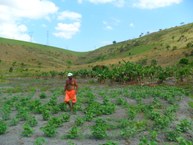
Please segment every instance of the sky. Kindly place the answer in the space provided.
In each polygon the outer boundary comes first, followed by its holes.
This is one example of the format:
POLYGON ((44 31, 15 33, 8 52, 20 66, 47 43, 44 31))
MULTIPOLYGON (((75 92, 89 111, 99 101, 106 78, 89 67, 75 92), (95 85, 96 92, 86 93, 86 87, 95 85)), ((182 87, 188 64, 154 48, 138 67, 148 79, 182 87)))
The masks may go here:
POLYGON ((141 33, 145 34, 158 31, 160 29, 164 29, 181 25, 193 22, 193 0, 0 0, 0 37, 8 38, 53 46, 79 52, 85 52, 94 50, 106 45, 112 44, 114 41, 119 42, 131 39, 138 38, 141 33))

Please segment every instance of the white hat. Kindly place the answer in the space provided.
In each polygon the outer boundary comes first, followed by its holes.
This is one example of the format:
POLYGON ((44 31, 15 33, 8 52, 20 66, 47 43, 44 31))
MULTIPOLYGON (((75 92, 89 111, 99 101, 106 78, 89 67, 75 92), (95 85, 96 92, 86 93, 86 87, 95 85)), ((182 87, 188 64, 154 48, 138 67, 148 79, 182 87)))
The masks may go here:
POLYGON ((72 73, 68 73, 67 77, 68 76, 69 77, 74 75, 72 73))

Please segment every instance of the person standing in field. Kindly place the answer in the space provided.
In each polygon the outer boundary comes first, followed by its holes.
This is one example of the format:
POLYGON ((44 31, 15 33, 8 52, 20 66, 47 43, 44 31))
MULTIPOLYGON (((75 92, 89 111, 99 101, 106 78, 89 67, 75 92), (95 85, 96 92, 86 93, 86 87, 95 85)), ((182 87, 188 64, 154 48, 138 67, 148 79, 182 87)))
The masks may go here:
POLYGON ((64 101, 67 105, 68 104, 69 107, 71 111, 73 111, 73 107, 77 101, 76 95, 77 95, 78 86, 75 78, 73 78, 73 74, 72 73, 68 73, 68 80, 67 78, 66 83, 64 87, 65 96, 64 101))

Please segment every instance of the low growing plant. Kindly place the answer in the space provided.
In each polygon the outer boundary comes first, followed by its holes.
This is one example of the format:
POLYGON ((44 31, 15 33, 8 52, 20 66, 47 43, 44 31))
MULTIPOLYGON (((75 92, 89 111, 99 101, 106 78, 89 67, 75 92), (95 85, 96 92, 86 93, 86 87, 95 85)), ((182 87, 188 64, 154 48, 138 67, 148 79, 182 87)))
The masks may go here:
POLYGON ((5 133, 7 129, 7 125, 4 121, 0 120, 0 135, 5 133))

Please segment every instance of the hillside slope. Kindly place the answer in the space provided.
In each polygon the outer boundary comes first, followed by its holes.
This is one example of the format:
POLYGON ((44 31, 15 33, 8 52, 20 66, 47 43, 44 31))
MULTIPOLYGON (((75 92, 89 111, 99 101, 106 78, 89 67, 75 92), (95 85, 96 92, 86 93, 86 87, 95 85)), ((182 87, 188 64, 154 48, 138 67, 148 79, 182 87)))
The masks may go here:
POLYGON ((150 60, 155 59, 159 62, 157 63, 164 65, 175 64, 180 58, 190 56, 192 52, 193 48, 193 23, 185 25, 176 27, 163 30, 158 30, 160 31, 148 34, 147 34, 139 38, 134 39, 125 41, 102 47, 94 51, 88 53, 86 56, 82 57, 82 61, 78 61, 84 63, 91 63, 99 61, 101 64, 101 62, 106 63, 114 63, 119 61, 123 59, 131 61, 140 61, 144 59, 150 60))
POLYGON ((1 68, 6 70, 11 67, 23 67, 30 68, 49 69, 64 69, 66 66, 73 65, 78 58, 80 56, 86 53, 76 52, 49 46, 26 42, 8 39, 2 38, 0 38, 0 54, 1 68))
POLYGON ((147 34, 138 38, 121 42, 117 42, 113 44, 102 47, 93 51, 87 52, 75 52, 59 48, 27 42, 8 39, 0 38, 0 72, 7 72, 11 69, 28 70, 40 71, 53 70, 57 70, 61 71, 69 68, 74 69, 84 68, 98 64, 107 64, 105 65, 116 63, 124 59, 124 60, 136 62, 145 62, 149 63, 153 60, 157 60, 158 63, 162 65, 169 65, 176 64, 181 58, 186 57, 193 61, 193 23, 185 25, 171 28, 152 33, 147 34))

